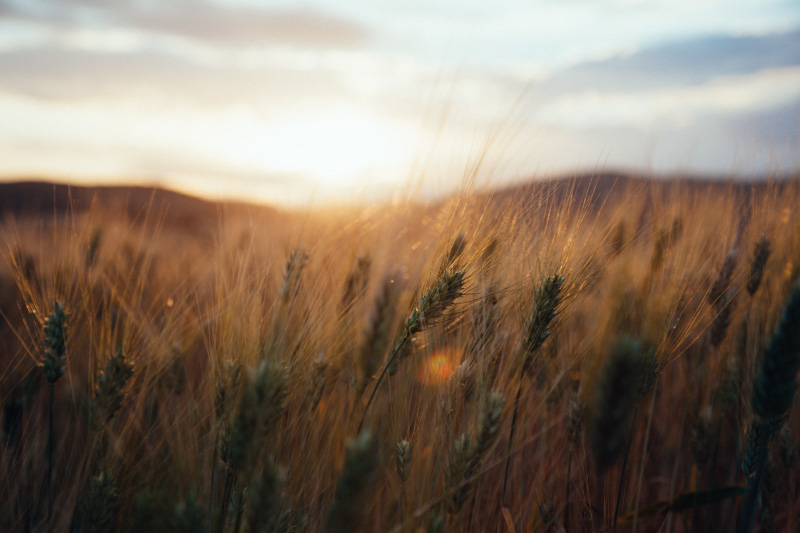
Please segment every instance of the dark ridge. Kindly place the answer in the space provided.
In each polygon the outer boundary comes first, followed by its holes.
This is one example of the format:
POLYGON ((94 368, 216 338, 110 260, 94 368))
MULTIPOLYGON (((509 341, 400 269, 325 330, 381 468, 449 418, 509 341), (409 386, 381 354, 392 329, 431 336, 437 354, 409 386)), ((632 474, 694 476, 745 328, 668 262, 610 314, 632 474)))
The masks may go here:
POLYGON ((137 222, 162 221, 169 225, 181 228, 196 228, 214 224, 221 213, 248 213, 268 216, 277 214, 276 210, 268 207, 234 202, 213 202, 158 187, 136 186, 79 186, 37 181, 21 181, 9 183, 0 183, 0 219, 8 216, 23 217, 30 216, 43 217, 82 213, 92 209, 104 210, 137 222))
MULTIPOLYGON (((10 215, 18 217, 30 216, 43 217, 96 210, 105 210, 128 218, 133 221, 158 220, 179 228, 197 228, 215 224, 221 214, 255 216, 269 222, 279 216, 291 216, 291 212, 266 206, 242 202, 219 202, 206 200, 155 186, 78 186, 38 181, 20 181, 0 184, 0 220, 10 215)), ((623 172, 605 171, 593 174, 586 173, 565 177, 537 180, 506 186, 491 192, 476 192, 474 197, 498 206, 516 206, 524 212, 527 208, 543 202, 558 205, 568 203, 576 209, 599 213, 605 205, 612 206, 632 194, 642 193, 651 198, 682 192, 715 191, 734 192, 744 198, 772 190, 778 193, 789 184, 800 181, 800 174, 766 179, 738 180, 704 176, 679 176, 657 177, 623 172)), ((448 201, 449 197, 428 206, 434 207, 448 201)))
POLYGON ((594 174, 585 174, 528 182, 499 189, 492 194, 493 200, 507 201, 515 203, 527 202, 536 197, 558 205, 568 201, 579 209, 589 209, 594 212, 598 212, 604 204, 613 205, 618 201, 634 192, 639 191, 649 195, 665 195, 680 191, 686 192, 711 191, 732 191, 743 197, 772 190, 778 192, 790 183, 800 181, 800 175, 771 179, 735 180, 704 176, 680 176, 658 177, 645 176, 623 172, 608 171, 594 174))

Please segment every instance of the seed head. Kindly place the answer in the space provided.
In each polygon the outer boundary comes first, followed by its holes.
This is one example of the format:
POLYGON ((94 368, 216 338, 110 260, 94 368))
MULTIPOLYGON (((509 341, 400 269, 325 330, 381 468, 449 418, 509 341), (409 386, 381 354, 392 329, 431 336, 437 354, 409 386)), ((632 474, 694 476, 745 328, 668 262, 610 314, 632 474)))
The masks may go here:
POLYGON ((548 327, 557 314, 559 305, 561 301, 561 292, 564 280, 560 275, 556 274, 545 279, 536 292, 534 304, 525 327, 525 335, 524 346, 525 350, 524 371, 528 372, 533 368, 534 354, 551 333, 548 327))
POLYGON ((401 484, 405 482, 410 472, 412 457, 412 443, 404 439, 402 439, 397 442, 395 451, 396 453, 396 470, 401 484))
POLYGON ((603 366, 599 383, 595 393, 595 399, 592 405, 593 415, 590 425, 589 439, 598 464, 602 470, 613 465, 624 449, 627 435, 631 422, 632 409, 637 400, 637 393, 641 377, 640 343, 631 339, 622 339, 617 344, 603 366))
POLYGON ((121 406, 125 395, 123 390, 128 380, 133 374, 133 366, 125 361, 123 349, 119 348, 116 354, 109 359, 105 369, 98 377, 98 381, 91 407, 91 428, 96 431, 102 428, 114 415, 121 406))
POLYGON ((54 383, 64 374, 66 362, 65 353, 65 324, 67 316, 60 302, 55 302, 54 310, 46 319, 44 329, 44 334, 45 338, 44 343, 45 348, 43 359, 41 365, 49 382, 54 383))
POLYGON ((753 385, 752 405, 755 412, 764 420, 776 420, 782 418, 792 405, 797 385, 796 375, 800 366, 800 282, 794 289, 784 310, 782 318, 763 356, 759 372, 753 385))
POLYGON ((751 264, 750 275, 747 284, 748 293, 752 296, 758 289, 762 280, 767 261, 771 253, 771 242, 768 237, 764 237, 757 242, 754 248, 751 264))

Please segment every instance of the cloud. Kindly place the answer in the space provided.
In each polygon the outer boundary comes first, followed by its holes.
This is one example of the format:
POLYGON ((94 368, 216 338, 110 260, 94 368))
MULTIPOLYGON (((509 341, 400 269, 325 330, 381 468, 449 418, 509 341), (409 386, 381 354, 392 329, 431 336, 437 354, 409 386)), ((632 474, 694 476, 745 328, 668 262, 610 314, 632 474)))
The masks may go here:
POLYGON ((602 91, 622 89, 627 90, 642 90, 702 84, 718 77, 752 73, 765 69, 800 65, 800 29, 793 32, 752 36, 740 36, 722 35, 701 37, 683 41, 666 43, 660 46, 646 49, 626 56, 616 56, 603 61, 582 63, 556 73, 548 83, 551 93, 583 87, 602 91))
POLYGON ((0 16, 51 25, 56 28, 120 28, 187 38, 205 42, 229 45, 276 45, 307 48, 349 48, 362 46, 370 39, 370 33, 365 27, 349 20, 309 8, 262 8, 242 6, 233 7, 200 0, 177 0, 169 2, 115 1, 75 0, 60 2, 50 0, 34 2, 28 8, 6 0, 0 4, 0 16))
POLYGON ((645 90, 625 89, 601 91, 593 88, 573 88, 571 92, 553 98, 538 116, 548 123, 567 124, 577 128, 602 124, 609 126, 626 125, 645 127, 654 123, 670 128, 696 123, 708 114, 731 114, 769 108, 798 100, 800 96, 800 66, 777 69, 769 69, 750 74, 715 78, 704 84, 680 86, 667 86, 645 90))
POLYGON ((226 8, 208 3, 198 3, 189 7, 176 7, 172 4, 162 4, 173 6, 152 11, 138 11, 129 14, 127 20, 118 20, 123 25, 128 24, 137 28, 228 44, 275 44, 306 47, 357 47, 367 40, 368 32, 357 24, 326 14, 305 9, 292 9, 270 10, 243 7, 226 8))
POLYGON ((277 66, 261 69, 249 69, 232 66, 202 64, 189 61, 185 58, 156 51, 105 53, 48 47, 12 51, 0 55, 0 91, 53 101, 147 100, 155 103, 192 104, 208 106, 265 103, 272 107, 306 104, 323 105, 327 102, 345 97, 350 94, 339 78, 339 73, 331 70, 308 70, 277 66))

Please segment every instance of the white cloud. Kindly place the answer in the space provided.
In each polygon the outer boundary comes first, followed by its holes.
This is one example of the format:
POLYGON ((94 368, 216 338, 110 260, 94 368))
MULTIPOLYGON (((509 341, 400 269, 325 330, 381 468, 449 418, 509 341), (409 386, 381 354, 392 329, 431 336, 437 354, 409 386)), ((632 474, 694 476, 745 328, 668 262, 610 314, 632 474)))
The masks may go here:
POLYGON ((673 129, 685 128, 710 115, 720 115, 750 111, 762 111, 769 108, 782 106, 800 99, 800 66, 782 69, 767 70, 753 74, 721 77, 701 85, 625 92, 592 90, 578 91, 554 99, 537 117, 544 123, 576 128, 615 127, 637 127, 643 129, 656 125, 673 129))

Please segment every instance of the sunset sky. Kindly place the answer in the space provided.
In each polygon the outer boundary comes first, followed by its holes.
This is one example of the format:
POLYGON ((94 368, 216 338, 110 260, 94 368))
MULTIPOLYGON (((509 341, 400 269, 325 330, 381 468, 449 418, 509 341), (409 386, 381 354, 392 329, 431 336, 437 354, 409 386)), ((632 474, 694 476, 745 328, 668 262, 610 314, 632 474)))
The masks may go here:
POLYGON ((474 171, 479 182, 495 184, 596 169, 628 169, 659 173, 695 173, 748 176, 788 172, 800 168, 800 3, 795 0, 535 0, 504 2, 461 0, 259 2, 252 0, 0 0, 0 178, 45 177, 73 183, 154 183, 215 198, 235 198, 296 205, 387 199, 411 190, 409 180, 426 196, 455 189, 474 171))

